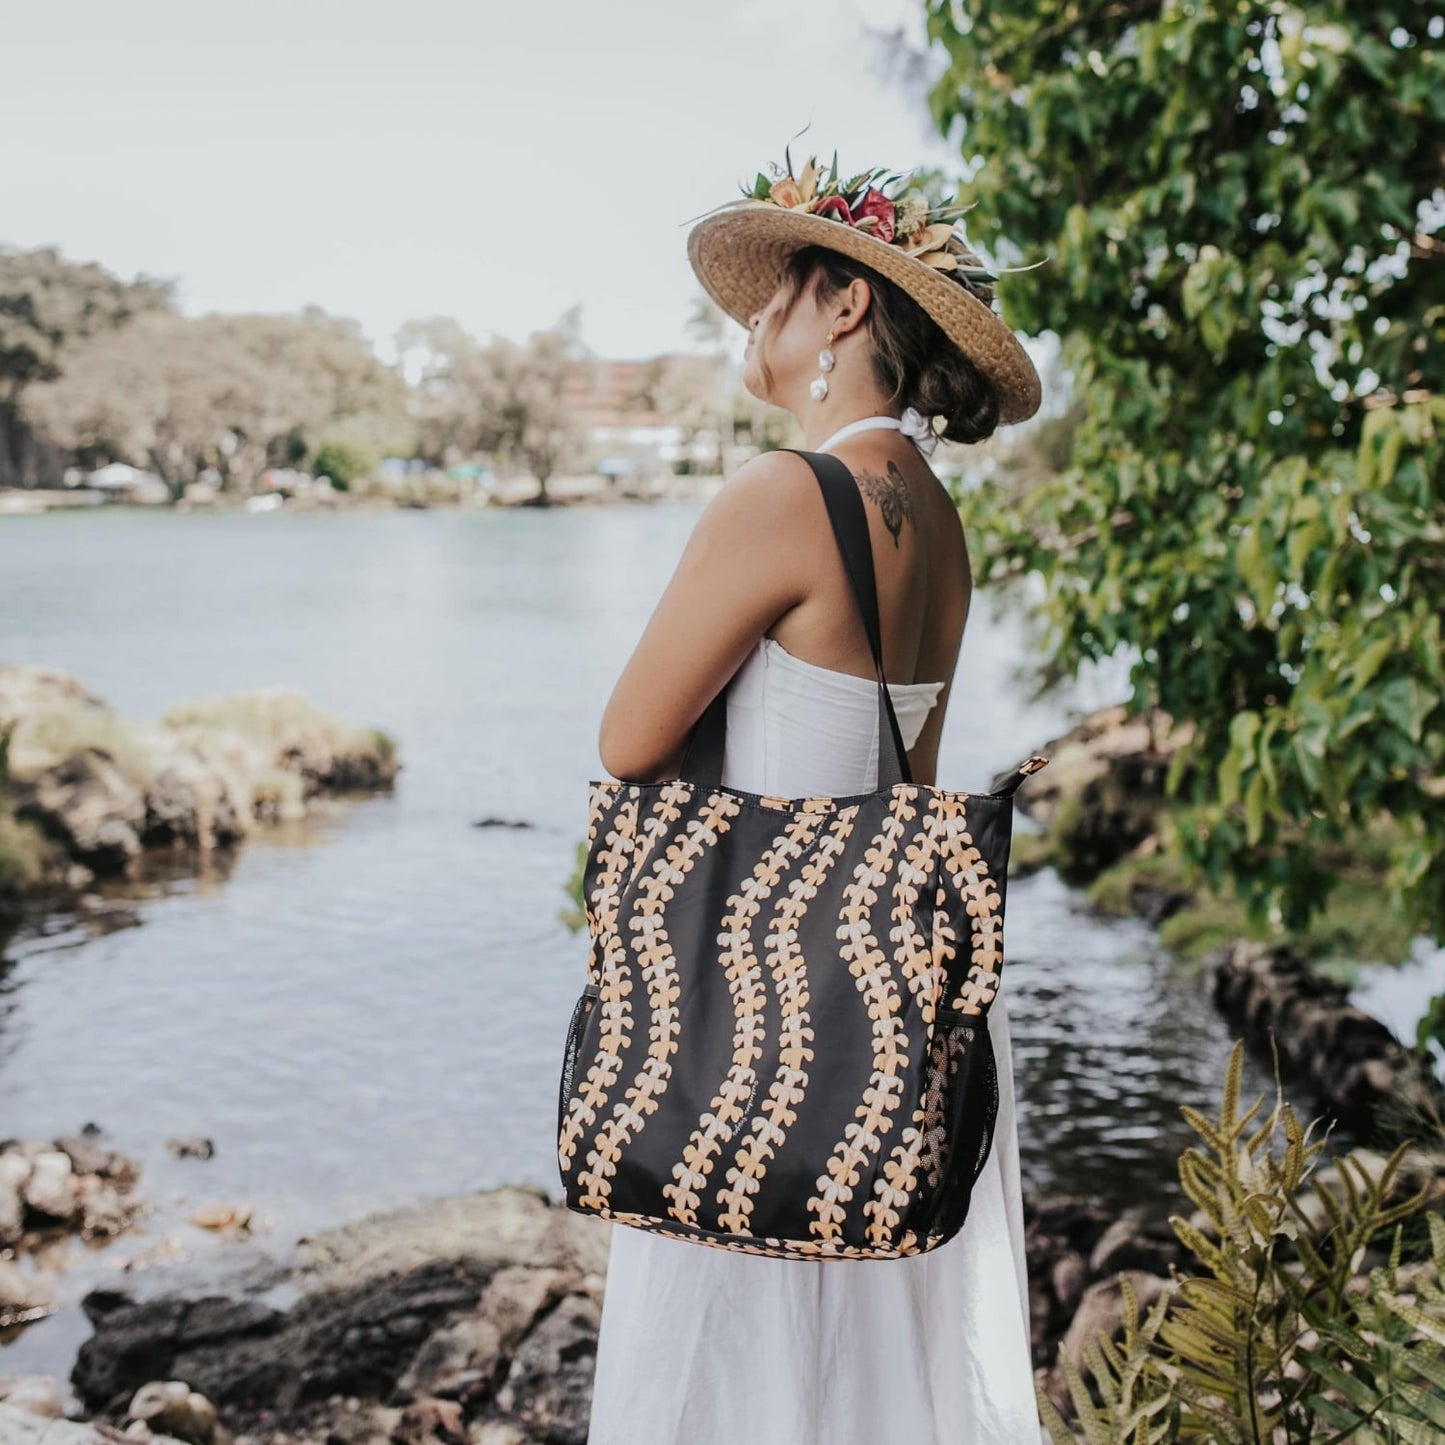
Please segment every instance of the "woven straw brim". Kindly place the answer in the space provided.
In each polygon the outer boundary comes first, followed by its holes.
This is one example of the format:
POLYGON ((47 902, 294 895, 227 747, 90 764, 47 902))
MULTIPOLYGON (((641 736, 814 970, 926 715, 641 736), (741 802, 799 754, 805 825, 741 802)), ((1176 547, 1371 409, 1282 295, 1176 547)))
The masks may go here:
POLYGON ((709 214, 692 228, 688 238, 688 259, 708 295, 732 318, 748 329, 751 315, 766 306, 779 284, 783 263, 793 251, 810 244, 834 249, 867 265, 906 291, 995 386, 1000 400, 1000 424, 1023 421, 1039 410, 1042 383, 1025 349, 999 316, 958 282, 892 245, 838 220, 784 208, 767 201, 745 199, 709 214))

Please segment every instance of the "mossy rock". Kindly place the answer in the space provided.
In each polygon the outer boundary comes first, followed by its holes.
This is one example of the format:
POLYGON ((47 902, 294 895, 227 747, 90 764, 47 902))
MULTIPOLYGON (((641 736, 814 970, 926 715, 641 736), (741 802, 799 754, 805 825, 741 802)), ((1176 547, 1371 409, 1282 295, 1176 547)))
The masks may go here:
POLYGON ((34 887, 56 867, 59 861, 58 851, 37 826, 27 820, 17 819, 0 801, 0 901, 17 896, 34 887))

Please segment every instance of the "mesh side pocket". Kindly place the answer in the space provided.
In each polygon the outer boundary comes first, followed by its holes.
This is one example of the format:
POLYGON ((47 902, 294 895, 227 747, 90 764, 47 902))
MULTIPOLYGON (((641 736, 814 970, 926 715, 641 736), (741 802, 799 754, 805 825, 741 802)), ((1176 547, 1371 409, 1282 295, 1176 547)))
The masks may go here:
POLYGON ((574 1005, 567 1033, 559 1090, 557 1130, 560 1137, 568 1109, 582 1036, 597 1004, 599 990, 597 984, 588 982, 574 1005))
POLYGON ((940 1012, 935 1043, 947 1050, 949 1064, 944 1105, 938 1123, 946 1152, 942 1153, 939 1193, 930 1231, 943 1242, 958 1232, 968 1215, 972 1190, 987 1161, 993 1142, 998 1106, 997 1068, 985 1016, 949 1012, 940 1012))

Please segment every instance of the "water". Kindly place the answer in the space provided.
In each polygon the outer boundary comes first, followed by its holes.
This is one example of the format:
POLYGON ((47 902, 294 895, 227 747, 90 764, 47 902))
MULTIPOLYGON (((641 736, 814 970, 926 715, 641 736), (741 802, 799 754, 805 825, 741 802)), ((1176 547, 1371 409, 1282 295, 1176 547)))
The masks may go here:
MULTIPOLYGON (((0 1136, 53 1137, 94 1121, 142 1166, 141 1193, 157 1208, 144 1236, 77 1259, 61 1278, 64 1300, 139 1251, 173 1240, 208 1271, 243 1260, 252 1246, 215 1240, 185 1217, 208 1202, 252 1207, 255 1241, 276 1254, 299 1233, 426 1197, 520 1181, 558 1190, 553 1136, 562 1034, 585 968, 586 942, 558 920, 586 819, 586 782, 601 775, 595 731, 610 690, 659 596, 703 503, 675 500, 645 506, 312 516, 164 514, 117 508, 7 520, 0 528, 0 659, 66 668, 125 716, 156 717, 181 698, 286 683, 350 722, 383 727, 397 739, 403 766, 394 795, 358 801, 241 850, 228 876, 182 882, 135 903, 136 925, 93 936, 75 927, 11 941, 0 964, 0 1136), (214 1140, 212 1160, 173 1159, 165 1141, 187 1134, 214 1140), (527 828, 473 826, 486 815, 527 822, 527 828)), ((1117 1207, 1148 1197, 1178 1201, 1176 1155, 1196 1138, 1178 1116, 1181 1101, 1214 1111, 1231 1036, 1189 969, 1158 948, 1145 924, 1098 917, 1049 870, 1009 882, 1007 963, 1026 1189, 1072 1191, 1117 1207)), ((1027 639, 976 596, 940 754, 940 784, 976 790, 1088 710, 1123 694, 1126 669, 1092 675, 1068 694, 1030 704, 1012 673, 1027 639)), ((85 1325, 70 1307, 19 1337, 5 1366, 65 1371, 85 1325)), ((1252 1063, 1245 1099, 1272 1084, 1252 1063)))

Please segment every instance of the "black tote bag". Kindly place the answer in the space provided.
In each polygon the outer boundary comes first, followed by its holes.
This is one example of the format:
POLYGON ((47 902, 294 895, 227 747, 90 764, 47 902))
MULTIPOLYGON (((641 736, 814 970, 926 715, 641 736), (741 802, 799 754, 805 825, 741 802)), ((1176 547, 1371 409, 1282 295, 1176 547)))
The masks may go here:
POLYGON ((936 1248, 959 1232, 992 1143, 999 1093, 987 1015, 1001 981, 1005 892, 1015 789, 1048 760, 1035 754, 995 780, 988 794, 957 792, 914 783, 884 675, 871 543, 864 504, 847 466, 828 454, 800 452, 817 477, 871 648, 878 680, 879 758, 877 790, 846 796, 779 797, 722 787, 727 686, 710 703, 691 734, 680 778, 661 782, 591 781, 583 890, 590 945, 587 979, 567 1028, 558 1103, 558 1159, 567 1207, 681 1239, 743 1252, 801 1259, 908 1257, 936 1248))

